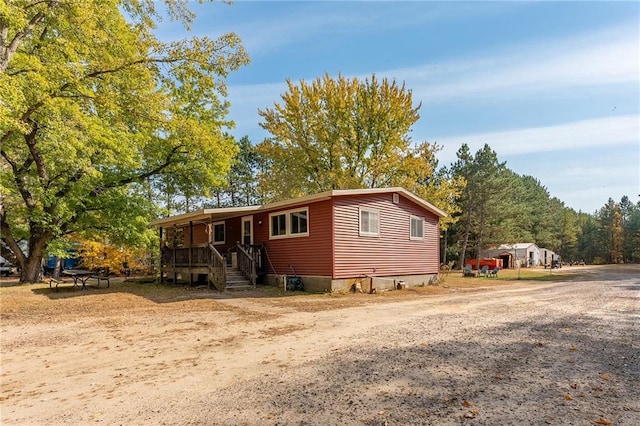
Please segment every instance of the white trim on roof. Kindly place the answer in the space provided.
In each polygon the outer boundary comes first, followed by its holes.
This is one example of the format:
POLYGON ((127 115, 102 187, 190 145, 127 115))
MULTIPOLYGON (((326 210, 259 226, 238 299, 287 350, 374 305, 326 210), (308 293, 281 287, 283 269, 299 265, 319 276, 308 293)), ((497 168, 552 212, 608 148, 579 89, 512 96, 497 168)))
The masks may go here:
POLYGON ((291 206, 326 200, 339 196, 362 195, 385 193, 397 193, 401 194, 413 202, 423 207, 429 211, 440 217, 447 217, 446 213, 421 198, 401 187, 392 187, 390 188, 375 188, 326 191, 321 193, 276 202, 262 205, 243 207, 208 209, 204 209, 197 211, 173 216, 156 220, 150 223, 153 226, 164 226, 171 225, 186 224, 192 221, 210 221, 224 217, 228 217, 249 212, 268 211, 285 208, 291 206))

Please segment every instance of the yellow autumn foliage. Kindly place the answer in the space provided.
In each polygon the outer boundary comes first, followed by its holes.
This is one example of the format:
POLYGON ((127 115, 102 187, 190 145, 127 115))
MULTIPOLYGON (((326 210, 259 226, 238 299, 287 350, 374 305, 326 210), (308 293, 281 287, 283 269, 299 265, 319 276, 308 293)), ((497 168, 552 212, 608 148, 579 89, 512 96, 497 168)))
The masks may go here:
POLYGON ((118 246, 116 246, 101 242, 88 240, 79 240, 78 254, 81 260, 80 266, 87 269, 108 268, 110 272, 118 274, 122 272, 127 268, 134 269, 140 269, 144 267, 142 260, 145 254, 140 250, 118 246))

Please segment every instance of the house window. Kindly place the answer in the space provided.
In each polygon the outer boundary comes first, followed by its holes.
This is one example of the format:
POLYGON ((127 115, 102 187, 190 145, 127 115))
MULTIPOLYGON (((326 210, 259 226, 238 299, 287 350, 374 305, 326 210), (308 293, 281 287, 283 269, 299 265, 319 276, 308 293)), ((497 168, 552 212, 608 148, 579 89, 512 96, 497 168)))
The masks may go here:
POLYGON ((270 235, 273 237, 282 236, 286 236, 286 214, 271 215, 271 230, 270 235))
POLYGON ((411 216, 410 221, 410 229, 411 227, 410 236, 410 240, 424 240, 424 219, 419 217, 411 216))
POLYGON ((308 226, 307 215, 308 211, 306 209, 300 211, 290 212, 289 215, 291 227, 290 232, 292 234, 304 234, 308 233, 308 226))
POLYGON ((360 221, 359 228, 361 236, 379 236, 379 211, 371 209, 360 208, 360 221))
POLYGON ((225 223, 223 222, 216 222, 218 223, 213 223, 213 243, 216 244, 224 244, 225 242, 225 223))
POLYGON ((280 238, 306 236, 309 236, 308 223, 308 208, 302 208, 304 209, 299 209, 282 212, 278 212, 270 215, 270 238, 280 238))

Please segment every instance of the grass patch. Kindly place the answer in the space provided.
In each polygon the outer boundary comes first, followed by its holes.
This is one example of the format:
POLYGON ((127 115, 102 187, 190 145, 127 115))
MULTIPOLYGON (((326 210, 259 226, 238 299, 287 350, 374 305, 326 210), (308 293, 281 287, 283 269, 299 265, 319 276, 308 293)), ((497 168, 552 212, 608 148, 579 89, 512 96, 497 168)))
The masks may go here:
POLYGON ((578 278, 583 275, 577 270, 563 271, 556 269, 551 270, 547 269, 533 268, 523 268, 519 269, 507 269, 499 271, 498 277, 463 277, 462 271, 448 271, 440 273, 440 285, 456 288, 466 288, 481 287, 512 284, 518 281, 560 282, 573 280, 578 278))

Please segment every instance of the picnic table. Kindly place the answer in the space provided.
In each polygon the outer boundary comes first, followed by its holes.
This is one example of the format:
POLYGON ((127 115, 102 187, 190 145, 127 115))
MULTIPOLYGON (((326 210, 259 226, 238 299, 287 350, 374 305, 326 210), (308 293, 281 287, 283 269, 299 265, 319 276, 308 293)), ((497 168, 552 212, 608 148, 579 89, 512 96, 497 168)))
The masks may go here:
MULTIPOLYGON (((72 278, 74 287, 81 287, 82 290, 87 290, 86 283, 89 279, 96 279, 98 283, 97 285, 99 289, 101 279, 107 282, 107 287, 110 287, 110 281, 108 273, 102 274, 93 270, 75 269, 71 269, 69 270, 63 270, 61 273, 72 278)), ((63 281, 57 280, 52 278, 49 283, 51 288, 53 282, 57 283, 56 284, 56 292, 58 289, 58 285, 63 281)))
POLYGON ((88 270, 76 269, 78 270, 66 270, 62 271, 62 274, 70 276, 73 280, 74 284, 74 288, 78 286, 78 280, 82 283, 81 289, 86 290, 86 282, 94 273, 94 271, 88 270))

